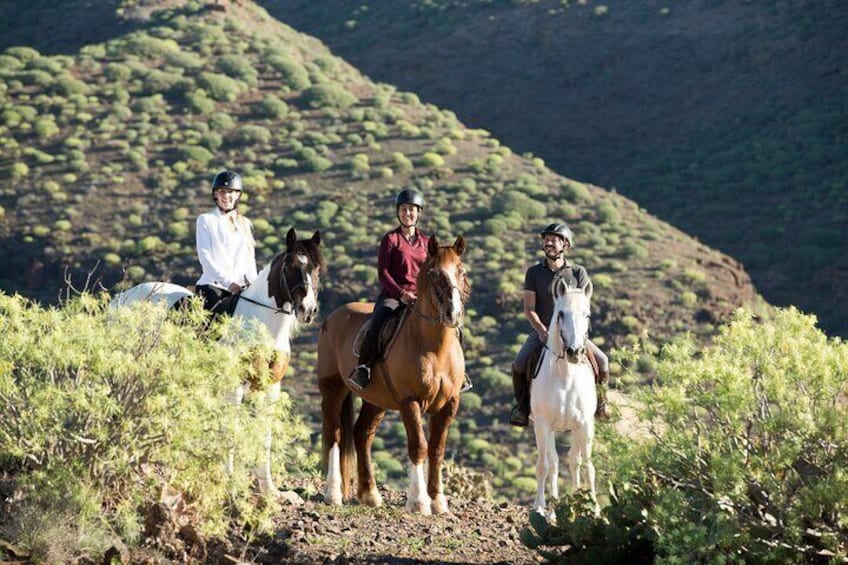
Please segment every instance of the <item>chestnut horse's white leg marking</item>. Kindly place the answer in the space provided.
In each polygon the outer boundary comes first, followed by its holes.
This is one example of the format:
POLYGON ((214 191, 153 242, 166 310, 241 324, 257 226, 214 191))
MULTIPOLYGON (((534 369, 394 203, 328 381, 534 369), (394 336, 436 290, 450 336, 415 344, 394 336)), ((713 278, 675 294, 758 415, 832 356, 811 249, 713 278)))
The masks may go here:
POLYGON ((334 443, 329 452, 328 458, 326 484, 324 494, 324 501, 330 504, 337 505, 342 505, 342 479, 340 467, 340 451, 338 443, 334 443))
POLYGON ((431 500, 427 493, 424 466, 424 462, 416 464, 410 463, 409 476, 410 482, 407 495, 406 509, 411 512, 419 513, 425 515, 431 515, 431 500))

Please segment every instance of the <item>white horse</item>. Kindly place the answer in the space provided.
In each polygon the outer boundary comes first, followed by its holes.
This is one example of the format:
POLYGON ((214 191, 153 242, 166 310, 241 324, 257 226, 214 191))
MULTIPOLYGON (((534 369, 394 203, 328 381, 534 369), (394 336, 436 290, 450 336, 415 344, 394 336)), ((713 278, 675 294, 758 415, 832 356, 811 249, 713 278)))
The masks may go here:
MULTIPOLYGON (((320 274, 326 265, 320 249, 321 237, 317 230, 309 240, 298 240, 294 227, 287 232, 285 252, 277 254, 270 264, 261 270, 253 283, 241 292, 231 320, 240 328, 249 332, 251 328, 260 325, 266 328, 273 341, 272 345, 276 353, 273 363, 269 368, 272 373, 272 383, 266 390, 268 402, 276 402, 280 396, 280 382, 288 367, 291 354, 291 337, 298 323, 310 323, 316 316, 318 307, 317 298, 320 274)), ((115 296, 111 303, 112 308, 129 305, 138 301, 164 302, 170 308, 181 300, 194 294, 186 288, 175 284, 163 282, 145 282, 115 296)), ((271 433, 269 428, 265 440, 265 461, 255 472, 260 491, 275 492, 271 471, 271 433)), ((236 389, 230 399, 233 405, 240 405, 245 392, 251 387, 246 381, 236 389)), ((231 452, 226 466, 229 471, 233 471, 233 456, 231 452)))
POLYGON ((538 374, 531 384, 531 417, 533 421, 538 453, 536 472, 537 482, 537 494, 533 509, 551 521, 555 518, 554 510, 546 511, 545 480, 550 479, 551 497, 557 500, 559 465, 555 442, 555 432, 571 430, 571 446, 568 460, 574 489, 581 489, 581 466, 585 463, 588 488, 597 508, 595 485, 595 470, 591 458, 594 433, 594 416, 597 404, 594 373, 586 357, 586 344, 589 325, 591 284, 585 289, 569 288, 562 279, 556 279, 553 285, 555 303, 546 345, 541 360, 538 374))

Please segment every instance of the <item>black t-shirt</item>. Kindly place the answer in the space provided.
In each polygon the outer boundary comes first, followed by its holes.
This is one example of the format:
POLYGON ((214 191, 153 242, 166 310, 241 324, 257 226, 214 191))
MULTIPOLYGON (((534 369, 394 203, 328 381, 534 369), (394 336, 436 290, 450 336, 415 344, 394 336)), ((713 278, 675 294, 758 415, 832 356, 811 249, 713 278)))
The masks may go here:
POLYGON ((558 274, 563 277, 569 285, 584 289, 591 283, 586 270, 580 265, 566 263, 560 270, 554 271, 549 268, 545 259, 527 270, 525 277, 524 290, 535 292, 536 298, 534 309, 545 326, 549 325, 553 313, 554 303, 552 288, 554 277, 558 274))

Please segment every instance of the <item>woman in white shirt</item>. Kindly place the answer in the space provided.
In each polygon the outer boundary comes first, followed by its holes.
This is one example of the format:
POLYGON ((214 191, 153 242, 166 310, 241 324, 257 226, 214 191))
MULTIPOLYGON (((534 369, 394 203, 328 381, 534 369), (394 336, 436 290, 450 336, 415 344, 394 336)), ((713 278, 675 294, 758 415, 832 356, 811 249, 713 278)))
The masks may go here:
POLYGON ((237 206, 243 190, 242 177, 237 173, 227 170, 217 174, 212 183, 212 196, 217 209, 198 216, 196 224, 196 246, 203 273, 196 284, 196 293, 204 298, 204 307, 216 313, 233 313, 239 293, 257 277, 257 269, 255 259, 255 246, 250 221, 238 212, 237 206))

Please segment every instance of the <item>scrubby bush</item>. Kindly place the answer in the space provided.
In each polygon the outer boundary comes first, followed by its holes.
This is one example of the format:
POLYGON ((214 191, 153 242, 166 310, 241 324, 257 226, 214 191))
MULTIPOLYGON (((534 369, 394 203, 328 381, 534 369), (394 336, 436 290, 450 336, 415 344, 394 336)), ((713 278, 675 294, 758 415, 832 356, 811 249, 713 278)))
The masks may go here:
POLYGON ((526 531, 523 539, 529 544, 570 545, 569 549, 550 555, 551 559, 571 559, 575 562, 709 563, 728 562, 792 564, 838 562, 848 556, 848 473, 848 419, 844 418, 848 394, 848 345, 837 339, 829 340, 815 325, 815 319, 791 309, 777 311, 772 319, 761 321, 741 311, 729 325, 722 328, 713 345, 700 352, 690 336, 665 347, 655 363, 655 385, 643 392, 644 409, 638 409, 643 421, 659 423, 649 427, 649 438, 642 442, 610 435, 609 458, 613 485, 608 506, 595 518, 587 501, 573 498, 557 508, 557 527, 534 521, 535 533, 526 531))
POLYGON ((203 72, 198 77, 197 82, 199 86, 203 88, 210 97, 216 100, 231 102, 236 100, 242 91, 240 83, 226 75, 208 72, 203 72))
MULTIPOLYGON (((247 395, 254 417, 227 404, 227 394, 254 370, 248 351, 266 361, 272 354, 261 335, 228 348, 209 338, 206 315, 198 305, 180 316, 183 326, 166 319, 163 307, 147 304, 111 311, 103 301, 84 294, 59 308, 43 309, 17 296, 0 295, 0 313, 5 335, 0 345, 0 463, 6 480, 13 479, 18 493, 9 520, 2 526, 4 539, 13 539, 38 562, 69 562, 86 553, 101 553, 120 538, 131 544, 140 542, 144 526, 143 506, 158 503, 163 492, 179 493, 190 507, 204 535, 223 535, 235 520, 263 529, 276 506, 272 498, 258 505, 250 489, 252 467, 261 457, 266 428, 273 428, 277 461, 303 461, 304 455, 293 443, 306 435, 303 426, 291 418, 287 398, 269 405, 262 395, 247 395), (232 447, 238 462, 229 475, 223 461, 232 447)), ((229 332, 226 326, 216 326, 213 333, 229 332)))
POLYGON ((261 114, 271 118, 283 118, 288 114, 289 108, 285 101, 282 100, 276 96, 272 95, 266 95, 261 102, 260 105, 261 114))
POLYGON ((292 59, 283 55, 276 54, 270 56, 266 59, 266 63, 280 73, 288 86, 295 91, 299 91, 308 88, 311 84, 307 71, 298 63, 292 59))
POLYGON ((311 107, 316 108, 330 107, 333 108, 346 108, 353 105, 358 101, 355 95, 346 90, 342 87, 330 84, 323 84, 306 88, 303 92, 301 97, 304 102, 311 107))

